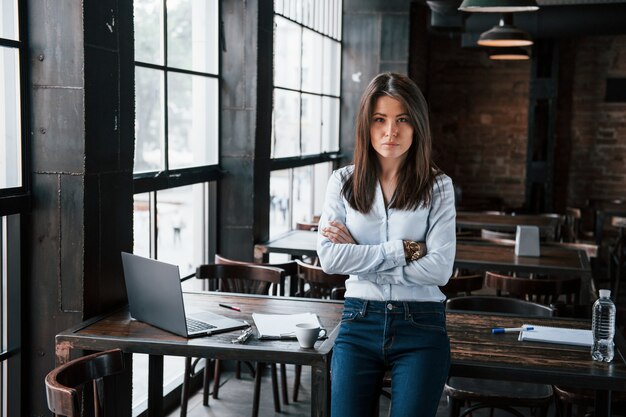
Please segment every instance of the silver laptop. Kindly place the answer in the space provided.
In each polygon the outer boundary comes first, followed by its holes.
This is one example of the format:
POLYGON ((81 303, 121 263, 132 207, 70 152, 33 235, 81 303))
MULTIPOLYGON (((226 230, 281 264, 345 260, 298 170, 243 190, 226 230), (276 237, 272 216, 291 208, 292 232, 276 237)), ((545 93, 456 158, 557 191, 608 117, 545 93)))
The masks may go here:
POLYGON ((122 251, 122 260, 131 316, 137 320, 142 321, 184 337, 199 337, 249 327, 248 323, 203 310, 186 316, 183 299, 179 270, 178 266, 131 254, 122 251))

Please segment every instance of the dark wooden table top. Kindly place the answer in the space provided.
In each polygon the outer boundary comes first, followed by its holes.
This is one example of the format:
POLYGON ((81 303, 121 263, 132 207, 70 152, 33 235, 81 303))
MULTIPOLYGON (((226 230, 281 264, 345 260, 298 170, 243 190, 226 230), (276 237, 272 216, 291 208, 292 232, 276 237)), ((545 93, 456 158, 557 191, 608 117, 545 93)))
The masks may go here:
POLYGON ((456 215, 456 221, 457 227, 464 229, 486 229, 500 231, 515 232, 518 225, 526 225, 539 227, 540 233, 544 236, 551 238, 555 237, 559 221, 557 218, 547 216, 533 215, 500 215, 475 212, 459 211, 456 215))
POLYGON ((343 306, 342 302, 299 298, 255 296, 221 293, 184 293, 186 310, 207 310, 232 318, 246 320, 253 325, 252 313, 289 314, 310 312, 318 315, 321 323, 329 332, 329 338, 317 342, 314 349, 301 349, 296 340, 259 340, 253 335, 246 344, 234 344, 230 342, 238 335, 239 331, 228 332, 205 337, 187 339, 157 328, 145 323, 131 319, 128 308, 121 309, 111 314, 93 319, 73 328, 60 333, 56 337, 57 345, 66 348, 62 345, 66 342, 73 348, 103 350, 118 347, 125 351, 161 355, 205 357, 314 365, 326 360, 335 337, 335 330, 339 323, 343 306), (241 312, 218 307, 218 302, 238 306, 241 312))
MULTIPOLYGON (((246 344, 231 344, 237 331, 206 337, 187 339, 130 319, 127 308, 85 322, 56 336, 57 360, 63 362, 69 359, 72 348, 100 351, 117 347, 126 352, 147 353, 153 355, 205 356, 233 359, 314 365, 314 374, 328 374, 330 353, 337 334, 343 306, 341 302, 316 300, 210 293, 185 293, 185 301, 193 308, 206 308, 234 318, 250 320, 252 312, 269 313, 288 313, 311 312, 318 314, 322 325, 331 331, 328 339, 316 342, 315 349, 301 349, 296 341, 259 341, 254 337, 246 344), (218 308, 217 301, 239 306, 242 312, 218 308)), ((491 327, 517 327, 526 324, 579 328, 590 328, 590 321, 553 318, 525 318, 503 315, 448 312, 447 323, 452 355, 451 375, 479 377, 507 380, 557 384, 595 389, 598 397, 606 401, 609 391, 626 391, 626 370, 624 340, 618 335, 615 360, 610 364, 591 361, 589 348, 534 342, 519 342, 515 333, 491 335, 491 327)), ((320 376, 327 379, 312 388, 319 405, 312 408, 312 415, 325 415, 328 402, 327 377, 320 376)))
POLYGON ((483 270, 493 270, 523 272, 531 272, 561 275, 591 276, 591 268, 585 251, 546 245, 540 245, 540 257, 530 257, 516 256, 514 245, 493 244, 469 241, 457 241, 455 266, 483 270))
POLYGON ((518 341, 518 333, 510 333, 493 335, 490 330, 494 327, 521 327, 524 323, 545 326, 590 329, 592 324, 587 320, 575 320, 559 318, 524 318, 504 315, 459 313, 447 312, 448 333, 451 341, 452 361, 451 375, 542 383, 603 390, 626 391, 626 363, 624 359, 624 339, 618 336, 615 359, 611 364, 596 362, 591 359, 590 348, 566 345, 526 341, 518 341))
POLYGON ((270 252, 279 253, 284 253, 296 256, 306 256, 313 257, 317 256, 316 248, 317 240, 317 232, 313 231, 293 230, 281 235, 264 243, 255 245, 255 258, 262 258, 262 256, 270 252))

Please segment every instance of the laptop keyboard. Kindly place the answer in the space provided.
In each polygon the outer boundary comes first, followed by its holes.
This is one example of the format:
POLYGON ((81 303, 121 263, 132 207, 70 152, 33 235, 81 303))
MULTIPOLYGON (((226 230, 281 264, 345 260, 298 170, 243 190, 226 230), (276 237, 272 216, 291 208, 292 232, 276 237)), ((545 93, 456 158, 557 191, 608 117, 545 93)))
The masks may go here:
POLYGON ((217 327, 208 323, 197 320, 190 318, 186 318, 188 333, 193 333, 201 331, 213 329, 217 327))

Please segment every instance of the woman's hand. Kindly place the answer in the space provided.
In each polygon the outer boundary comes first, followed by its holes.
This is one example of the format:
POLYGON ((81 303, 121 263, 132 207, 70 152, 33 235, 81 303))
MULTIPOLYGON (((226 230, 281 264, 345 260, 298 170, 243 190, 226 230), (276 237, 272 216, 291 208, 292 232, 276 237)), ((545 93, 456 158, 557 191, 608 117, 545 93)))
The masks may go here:
POLYGON ((332 243, 345 244, 356 244, 356 241, 354 240, 346 226, 341 223, 334 221, 330 221, 328 226, 322 228, 320 233, 325 237, 329 239, 332 243))

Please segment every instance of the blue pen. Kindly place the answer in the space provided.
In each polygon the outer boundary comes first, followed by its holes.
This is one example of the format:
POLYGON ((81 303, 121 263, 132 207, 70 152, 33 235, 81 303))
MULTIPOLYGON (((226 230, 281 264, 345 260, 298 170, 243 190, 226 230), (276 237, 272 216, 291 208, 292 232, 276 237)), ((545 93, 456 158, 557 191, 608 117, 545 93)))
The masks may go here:
POLYGON ((531 326, 523 326, 525 327, 511 328, 492 328, 491 332, 494 334, 504 333, 515 332, 525 331, 535 329, 531 326))

